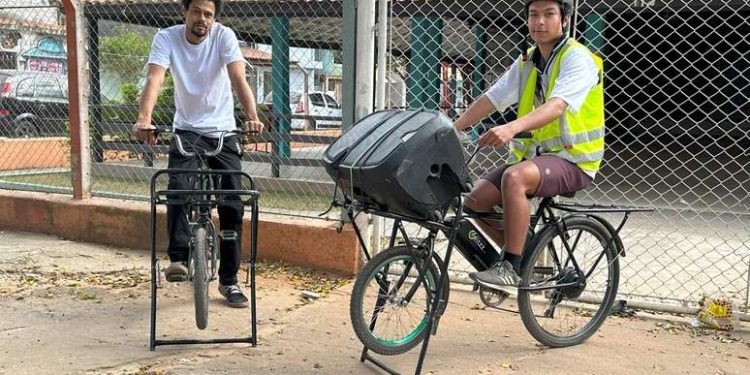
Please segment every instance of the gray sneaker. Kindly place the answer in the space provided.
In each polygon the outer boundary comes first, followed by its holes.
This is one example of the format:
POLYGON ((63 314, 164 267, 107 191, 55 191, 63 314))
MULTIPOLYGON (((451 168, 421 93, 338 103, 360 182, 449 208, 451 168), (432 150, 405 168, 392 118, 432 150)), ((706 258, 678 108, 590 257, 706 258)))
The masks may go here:
POLYGON ((248 299, 243 294, 239 285, 229 285, 225 286, 220 284, 218 289, 221 295, 225 297, 229 306, 239 308, 248 307, 249 305, 248 299))
POLYGON ((468 276, 478 283, 486 287, 494 289, 499 289, 503 287, 517 287, 520 281, 520 277, 515 272, 510 262, 506 261, 502 261, 494 264, 491 268, 481 272, 473 272, 468 276))

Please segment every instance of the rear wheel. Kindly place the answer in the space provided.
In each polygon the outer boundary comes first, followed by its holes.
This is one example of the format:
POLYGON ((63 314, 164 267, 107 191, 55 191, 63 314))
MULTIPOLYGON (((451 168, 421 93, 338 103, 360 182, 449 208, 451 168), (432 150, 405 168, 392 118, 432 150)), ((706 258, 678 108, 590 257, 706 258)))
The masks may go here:
MULTIPOLYGON (((357 278, 353 288, 350 306, 351 321, 354 331, 365 347, 379 354, 386 355, 397 355, 408 351, 423 341, 427 328, 429 310, 436 292, 436 287, 439 276, 435 262, 431 262, 422 281, 415 286, 418 274, 417 268, 424 260, 415 261, 415 251, 405 246, 388 248, 374 256, 364 267, 357 278)), ((447 282, 442 294, 443 304, 447 303, 448 287, 447 282)))
POLYGON ((208 267, 207 256, 208 241, 206 229, 203 226, 196 229, 194 236, 194 245, 192 251, 192 278, 194 289, 195 315, 197 327, 202 330, 207 327, 208 311, 208 283, 210 276, 208 267))
POLYGON ((610 233, 599 223, 587 217, 571 217, 564 220, 565 232, 558 231, 558 226, 551 226, 539 233, 539 239, 524 262, 521 273, 521 286, 532 289, 519 288, 518 298, 519 312, 523 322, 530 334, 542 344, 552 347, 565 347, 580 344, 598 330, 608 315, 616 295, 619 281, 619 265, 618 256, 614 243, 605 250, 610 238, 610 233), (571 248, 570 254, 566 249, 566 244, 571 248))

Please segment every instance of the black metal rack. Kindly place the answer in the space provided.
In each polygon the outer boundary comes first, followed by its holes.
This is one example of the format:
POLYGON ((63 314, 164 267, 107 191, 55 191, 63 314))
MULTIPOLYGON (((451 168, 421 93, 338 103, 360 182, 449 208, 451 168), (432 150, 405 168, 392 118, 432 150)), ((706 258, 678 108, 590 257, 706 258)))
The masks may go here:
POLYGON ((257 346, 257 333, 255 265, 257 253, 258 224, 259 214, 258 200, 260 193, 255 188, 253 180, 247 173, 237 170, 204 170, 182 169, 165 169, 155 172, 151 179, 150 187, 151 217, 151 298, 150 321, 150 339, 149 344, 150 350, 154 351, 156 346, 171 345, 210 344, 233 343, 248 343, 253 346, 257 346), (156 252, 156 233, 157 205, 192 205, 196 207, 219 207, 229 195, 238 196, 242 201, 243 205, 251 207, 250 232, 250 248, 246 281, 250 288, 250 325, 251 335, 247 337, 208 339, 186 339, 156 340, 156 331, 157 295, 159 272, 159 264, 156 252), (249 189, 235 190, 156 190, 156 180, 163 174, 183 174, 191 176, 208 176, 214 178, 220 178, 224 176, 238 176, 244 181, 248 181, 249 189))

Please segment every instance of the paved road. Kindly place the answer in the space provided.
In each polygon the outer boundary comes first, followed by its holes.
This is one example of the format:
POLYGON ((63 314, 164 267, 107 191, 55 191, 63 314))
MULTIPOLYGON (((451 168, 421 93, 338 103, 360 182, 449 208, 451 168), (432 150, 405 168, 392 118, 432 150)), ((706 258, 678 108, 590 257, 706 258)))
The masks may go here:
MULTIPOLYGON (((262 265, 259 281, 259 332, 262 344, 253 348, 236 345, 215 345, 195 347, 159 347, 154 353, 148 350, 148 299, 147 256, 144 252, 77 243, 39 234, 0 232, 0 330, 0 374, 166 375, 217 374, 384 374, 372 366, 358 362, 361 347, 350 326, 348 309, 351 282, 347 282, 313 303, 300 300, 301 285, 322 285, 321 280, 339 283, 334 277, 273 265, 262 265)), ((610 318, 599 332, 581 346, 553 350, 541 347, 528 335, 515 313, 479 308, 477 295, 458 286, 452 291, 450 304, 428 351, 423 374, 583 374, 745 374, 749 365, 750 333, 746 327, 728 337, 709 332, 693 337, 685 324, 686 318, 659 316, 640 311, 636 318, 610 318)), ((247 331, 247 310, 227 308, 213 290, 208 330, 201 332, 193 327, 188 287, 169 283, 160 293, 159 333, 167 337, 219 336, 247 331)), ((405 373, 412 372, 417 353, 415 349, 405 355, 381 358, 405 373)), ((509 299, 504 306, 513 310, 515 301, 509 299)))

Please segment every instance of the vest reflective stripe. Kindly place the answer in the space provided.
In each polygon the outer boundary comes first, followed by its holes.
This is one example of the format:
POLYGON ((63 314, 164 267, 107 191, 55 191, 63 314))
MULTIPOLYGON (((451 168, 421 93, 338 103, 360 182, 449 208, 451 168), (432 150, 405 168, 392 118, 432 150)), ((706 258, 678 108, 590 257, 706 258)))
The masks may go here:
MULTIPOLYGON (((542 153, 551 153, 576 164, 593 176, 599 168, 604 152, 604 117, 603 94, 603 64, 599 57, 591 54, 599 70, 599 83, 590 91, 578 113, 573 113, 567 110, 562 116, 539 129, 532 131, 532 139, 523 139, 513 140, 511 152, 508 159, 508 163, 517 163, 524 158, 528 159, 535 156, 538 144, 542 153)), ((518 118, 522 117, 534 110, 534 98, 537 79, 541 79, 533 63, 521 61, 519 66, 521 83, 519 90, 518 118)), ((551 69, 550 80, 544 100, 548 101, 555 84, 563 58, 574 48, 587 48, 572 39, 568 39, 549 63, 551 69)), ((534 52, 531 48, 529 55, 534 52)))
POLYGON ((584 143, 599 139, 604 137, 604 128, 598 128, 584 133, 572 134, 568 135, 568 139, 566 140, 564 135, 563 137, 550 139, 539 142, 543 150, 547 151, 551 151, 558 147, 562 147, 566 144, 573 144, 584 143))

